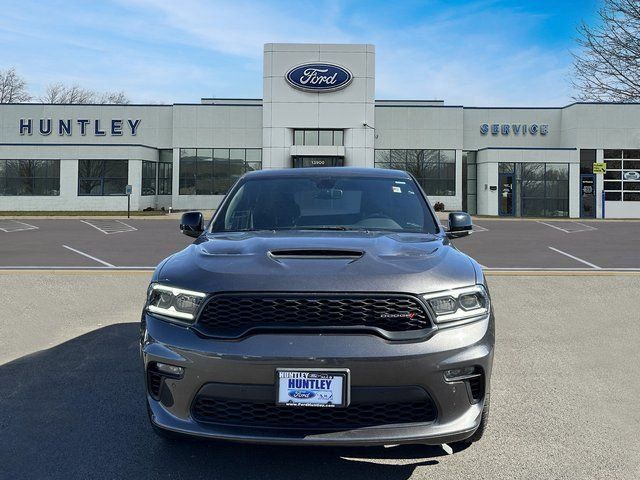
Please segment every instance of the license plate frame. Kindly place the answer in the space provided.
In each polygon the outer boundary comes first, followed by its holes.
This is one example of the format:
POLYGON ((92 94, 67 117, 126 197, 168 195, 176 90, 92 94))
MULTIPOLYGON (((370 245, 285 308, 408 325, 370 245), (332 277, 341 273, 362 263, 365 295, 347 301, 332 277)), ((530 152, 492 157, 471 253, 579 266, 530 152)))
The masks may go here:
MULTIPOLYGON (((351 388, 350 381, 350 373, 349 369, 316 368, 277 368, 275 372, 275 397, 276 405, 280 406, 304 408, 344 408, 349 405, 351 388), (312 388, 300 388, 294 389, 313 392, 314 394, 313 398, 300 398, 296 400, 290 396, 288 392, 283 392, 283 385, 285 381, 296 378, 311 380, 333 380, 337 378, 341 379, 341 386, 338 386, 341 396, 340 402, 333 401, 333 394, 337 393, 335 387, 331 388, 332 397, 326 401, 318 402, 318 394, 326 394, 327 390, 312 388)), ((290 390, 286 385, 284 390, 290 390)))

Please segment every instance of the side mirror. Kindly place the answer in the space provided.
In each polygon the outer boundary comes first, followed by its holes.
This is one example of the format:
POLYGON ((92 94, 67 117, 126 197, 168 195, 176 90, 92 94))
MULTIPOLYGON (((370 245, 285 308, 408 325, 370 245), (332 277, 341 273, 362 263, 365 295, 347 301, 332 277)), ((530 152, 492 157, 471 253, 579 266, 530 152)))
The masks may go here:
POLYGON ((468 213, 462 212, 453 212, 449 214, 449 227, 447 233, 447 237, 451 239, 464 237, 472 233, 473 226, 471 217, 468 213))
POLYGON ((196 238, 200 236, 204 229, 204 218, 201 212, 187 212, 182 215, 180 223, 180 229, 182 233, 188 236, 196 238))

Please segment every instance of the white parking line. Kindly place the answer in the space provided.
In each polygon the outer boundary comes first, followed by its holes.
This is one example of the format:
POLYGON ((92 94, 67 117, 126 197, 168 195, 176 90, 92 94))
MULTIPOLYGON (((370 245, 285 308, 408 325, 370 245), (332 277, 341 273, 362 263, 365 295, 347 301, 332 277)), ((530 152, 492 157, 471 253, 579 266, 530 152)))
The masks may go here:
POLYGON ((15 220, 0 220, 0 230, 5 231, 3 232, 9 233, 21 231, 25 231, 38 229, 39 227, 22 222, 15 220))
POLYGON ((126 232, 136 231, 138 229, 119 220, 93 220, 89 221, 85 220, 80 221, 96 229, 105 234, 125 233, 126 232))
POLYGON ((100 259, 83 252, 73 248, 66 245, 61 245, 65 248, 76 253, 91 259, 108 267, 114 267, 116 266, 100 259))
POLYGON ((594 264, 575 256, 563 251, 553 247, 549 246, 548 247, 548 248, 556 252, 566 256, 577 261, 589 266, 595 269, 602 269, 602 268, 594 264))
POLYGON ((597 230, 597 227, 595 227, 579 222, 571 222, 574 224, 584 227, 584 230, 577 230, 580 231, 588 231, 597 230))
POLYGON ((569 234, 574 233, 597 230, 597 227, 590 226, 580 222, 567 222, 569 223, 583 227, 584 228, 573 230, 568 230, 553 224, 541 221, 536 222, 544 225, 569 234))
MULTIPOLYGON (((473 223, 473 225, 472 232, 476 233, 489 231, 489 229, 480 225, 473 223)), ((448 220, 444 220, 440 223, 442 223, 444 227, 448 229, 448 220)))

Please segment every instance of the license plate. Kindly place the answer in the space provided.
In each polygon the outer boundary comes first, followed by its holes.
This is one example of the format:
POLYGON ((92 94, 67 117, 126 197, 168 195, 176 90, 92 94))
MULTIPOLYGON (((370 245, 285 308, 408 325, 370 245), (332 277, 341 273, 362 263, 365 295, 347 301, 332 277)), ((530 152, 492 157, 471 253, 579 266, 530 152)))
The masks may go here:
POLYGON ((322 407, 326 408, 337 407, 346 407, 349 402, 349 370, 302 370, 277 369, 276 374, 277 405, 304 407, 322 407))

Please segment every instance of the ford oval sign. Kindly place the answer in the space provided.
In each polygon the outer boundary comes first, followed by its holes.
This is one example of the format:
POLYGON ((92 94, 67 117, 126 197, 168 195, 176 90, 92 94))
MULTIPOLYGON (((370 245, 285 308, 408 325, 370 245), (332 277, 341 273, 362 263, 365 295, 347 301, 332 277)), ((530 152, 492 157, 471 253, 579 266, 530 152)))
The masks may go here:
POLYGON ((352 73, 344 67, 338 65, 326 63, 310 63, 294 67, 287 72, 285 76, 288 83, 295 88, 309 92, 326 92, 335 91, 344 88, 349 85, 353 78, 352 73))

